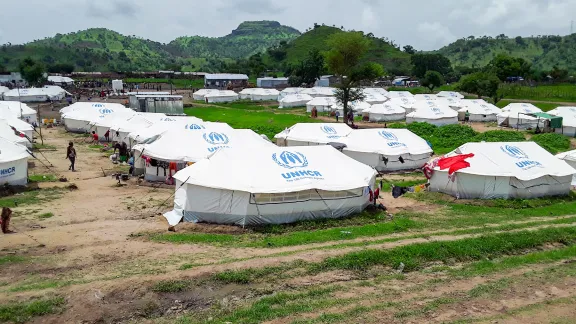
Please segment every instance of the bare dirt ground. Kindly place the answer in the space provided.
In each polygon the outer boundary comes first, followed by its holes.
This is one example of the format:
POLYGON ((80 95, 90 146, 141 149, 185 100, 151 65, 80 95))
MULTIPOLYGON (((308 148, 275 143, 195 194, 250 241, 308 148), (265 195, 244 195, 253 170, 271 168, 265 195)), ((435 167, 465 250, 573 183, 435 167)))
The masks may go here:
MULTIPOLYGON (((200 280, 217 271, 276 265, 297 260, 320 261, 326 257, 362 250, 364 246, 323 249, 343 242, 341 241, 271 249, 263 248, 220 247, 216 245, 159 243, 132 235, 142 233, 166 233, 168 225, 160 214, 171 209, 173 190, 140 185, 136 180, 118 187, 110 175, 118 170, 110 162, 106 153, 89 147, 84 138, 65 133, 61 128, 43 129, 45 144, 55 148, 43 150, 38 156, 48 167, 37 161, 30 174, 51 174, 67 178, 68 182, 40 183, 44 191, 57 186, 64 188, 60 196, 37 204, 14 207, 13 229, 18 233, 0 236, 0 256, 21 256, 27 261, 2 264, 0 274, 0 304, 42 297, 64 296, 66 305, 60 313, 33 318, 36 323, 100 323, 173 321, 176 314, 206 310, 232 298, 240 303, 259 297, 261 289, 275 289, 271 287, 210 284, 181 292, 157 293, 150 288, 160 280, 194 278, 200 280), (64 149, 69 141, 74 141, 78 155, 76 172, 69 171, 64 149), (52 212, 52 217, 41 219, 38 215, 52 212), (77 186, 77 190, 65 189, 71 182, 77 186), (182 264, 194 264, 191 269, 181 269, 182 264)), ((555 296, 565 298, 576 296, 573 279, 568 279, 559 286, 539 288, 540 281, 531 282, 535 291, 530 290, 521 282, 511 287, 523 290, 521 295, 512 290, 497 300, 464 300, 460 303, 444 306, 433 314, 424 313, 405 320, 394 315, 399 309, 370 309, 351 322, 443 322, 471 317, 478 320, 508 313, 504 311, 541 303, 555 296)), ((416 287, 437 278, 437 274, 414 274, 392 284, 406 302, 406 307, 418 308, 419 304, 440 296, 458 294, 475 285, 499 279, 499 275, 476 278, 472 281, 454 281, 445 287, 435 286, 441 293, 425 290, 406 293, 408 287, 416 287)), ((346 293, 366 298, 365 307, 373 306, 390 298, 387 283, 367 287, 357 285, 356 277, 347 273, 331 273, 322 278, 305 278, 283 284, 301 287, 322 282, 340 282, 353 287, 346 293), (375 292, 386 293, 370 301, 375 292)), ((544 318, 550 311, 560 317, 574 318, 573 308, 560 303, 529 310, 529 314, 522 312, 502 319, 507 323, 541 322, 533 319, 544 318)), ((409 238, 410 233, 351 240, 347 243, 367 243, 385 238, 399 238, 397 242, 373 244, 372 248, 383 249, 435 240, 453 240, 477 235, 445 235, 428 238, 409 238)), ((405 210, 434 212, 438 207, 404 198, 394 200, 387 194, 382 200, 392 213, 405 210)), ((186 224, 178 227, 178 231, 243 234, 247 231, 236 227, 186 224)), ((289 323, 297 319, 318 317, 318 313, 282 318, 274 322, 289 323)), ((389 175, 394 179, 414 180, 414 175, 389 175)), ((334 312, 342 312, 347 308, 337 308, 334 312)))

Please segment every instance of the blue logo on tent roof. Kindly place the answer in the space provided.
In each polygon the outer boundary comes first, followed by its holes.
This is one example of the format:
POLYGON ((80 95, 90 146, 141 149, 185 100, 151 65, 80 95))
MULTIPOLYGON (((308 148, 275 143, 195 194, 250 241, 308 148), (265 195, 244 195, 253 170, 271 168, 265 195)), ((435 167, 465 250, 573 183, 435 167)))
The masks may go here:
POLYGON ((505 145, 506 146, 501 146, 501 150, 505 153, 514 158, 519 159, 528 159, 528 155, 518 147, 517 146, 505 145))
POLYGON ((385 139, 389 141, 398 141, 398 139, 396 135, 388 131, 380 131, 379 134, 385 139))
POLYGON ((204 137, 205 141, 213 145, 224 145, 229 143, 229 139, 227 135, 223 133, 212 132, 208 134, 206 133, 203 134, 203 139, 204 137))
POLYGON ((187 125, 186 124, 185 129, 195 130, 199 130, 204 129, 206 128, 202 125, 194 124, 189 124, 191 125, 187 125))
POLYGON ((303 168, 308 166, 308 162, 306 157, 302 153, 296 152, 284 151, 278 155, 275 152, 272 156, 272 159, 279 165, 285 168, 291 169, 296 168, 303 168))
POLYGON ((114 112, 114 110, 105 108, 104 109, 100 109, 99 111, 100 113, 105 115, 106 114, 110 114, 114 112))
POLYGON ((321 126, 321 130, 325 133, 331 135, 336 135, 337 133, 336 129, 334 127, 326 125, 327 126, 321 126))
POLYGON ((104 108, 105 106, 104 104, 96 103, 91 105, 93 106, 91 107, 100 108, 104 108))

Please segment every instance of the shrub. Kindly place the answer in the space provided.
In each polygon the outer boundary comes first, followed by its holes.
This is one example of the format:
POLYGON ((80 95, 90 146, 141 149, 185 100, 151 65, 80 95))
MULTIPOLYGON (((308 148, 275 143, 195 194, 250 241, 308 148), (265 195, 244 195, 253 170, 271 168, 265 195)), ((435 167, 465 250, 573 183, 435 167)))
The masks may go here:
POLYGON ((424 137, 429 136, 427 137, 432 136, 438 127, 434 125, 428 123, 420 122, 416 122, 407 125, 407 129, 419 136, 424 137))
POLYGON ((570 149, 570 142, 569 138, 563 135, 554 133, 547 133, 545 134, 538 134, 533 136, 532 140, 551 153, 556 154, 560 152, 566 151, 570 149))
POLYGON ((484 133, 480 133, 474 137, 474 141, 479 142, 516 142, 525 141, 525 138, 523 134, 524 133, 512 131, 498 130, 492 130, 484 133))

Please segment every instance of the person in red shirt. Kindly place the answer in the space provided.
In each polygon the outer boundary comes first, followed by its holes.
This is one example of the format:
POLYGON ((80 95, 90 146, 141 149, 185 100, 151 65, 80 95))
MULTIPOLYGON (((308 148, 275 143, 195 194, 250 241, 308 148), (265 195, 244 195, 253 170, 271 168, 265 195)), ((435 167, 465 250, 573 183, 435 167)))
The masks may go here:
POLYGON ((93 142, 98 143, 99 139, 99 138, 95 131, 92 131, 92 136, 93 142))
POLYGON ((374 192, 374 198, 373 203, 374 201, 374 206, 376 206, 379 198, 380 189, 378 186, 374 192))

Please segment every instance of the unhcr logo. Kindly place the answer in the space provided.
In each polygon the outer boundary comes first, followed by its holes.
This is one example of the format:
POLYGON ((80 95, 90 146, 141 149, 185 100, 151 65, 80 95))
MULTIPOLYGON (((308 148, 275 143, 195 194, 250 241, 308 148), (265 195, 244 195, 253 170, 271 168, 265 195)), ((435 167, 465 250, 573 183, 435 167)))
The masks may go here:
POLYGON ((380 136, 381 136, 388 141, 398 141, 398 139, 396 135, 388 131, 381 131, 379 132, 380 136))
POLYGON ((437 115, 441 115, 442 113, 441 109, 437 107, 431 107, 431 111, 435 114, 437 115))
POLYGON ((519 159, 527 159, 529 158, 527 154, 519 148, 517 146, 505 145, 506 146, 501 146, 501 150, 505 153, 514 158, 519 159))
MULTIPOLYGON (((275 152, 272 156, 273 161, 277 163, 280 166, 289 169, 302 169, 308 166, 308 161, 306 157, 302 153, 296 152, 284 151, 278 155, 275 152)), ((291 182, 300 180, 305 179, 322 179, 322 175, 319 171, 311 170, 307 170, 297 170, 289 172, 283 173, 281 175, 286 181, 291 182)))
MULTIPOLYGON (((185 129, 194 130, 198 130, 205 129, 205 127, 201 125, 196 124, 192 124, 188 125, 189 124, 185 125, 185 129)), ((216 133, 211 133, 210 135, 214 134, 221 135, 216 133)), ((226 136, 225 134, 224 136, 226 136)))
POLYGON ((103 108, 105 109, 99 109, 100 114, 103 114, 104 115, 113 113, 114 111, 111 109, 103 108))
POLYGON ((335 128, 331 126, 325 125, 327 126, 321 126, 321 130, 325 133, 329 135, 337 135, 337 132, 335 128))
POLYGON ((15 167, 9 167, 11 168, 0 169, 0 177, 8 177, 14 174, 16 169, 15 167))
POLYGON ((203 136, 204 140, 210 144, 215 145, 224 145, 229 143, 229 139, 228 136, 223 133, 212 132, 208 134, 204 132, 203 136))
POLYGON ((97 108, 103 108, 106 106, 103 104, 98 103, 96 104, 92 104, 92 107, 97 108))

